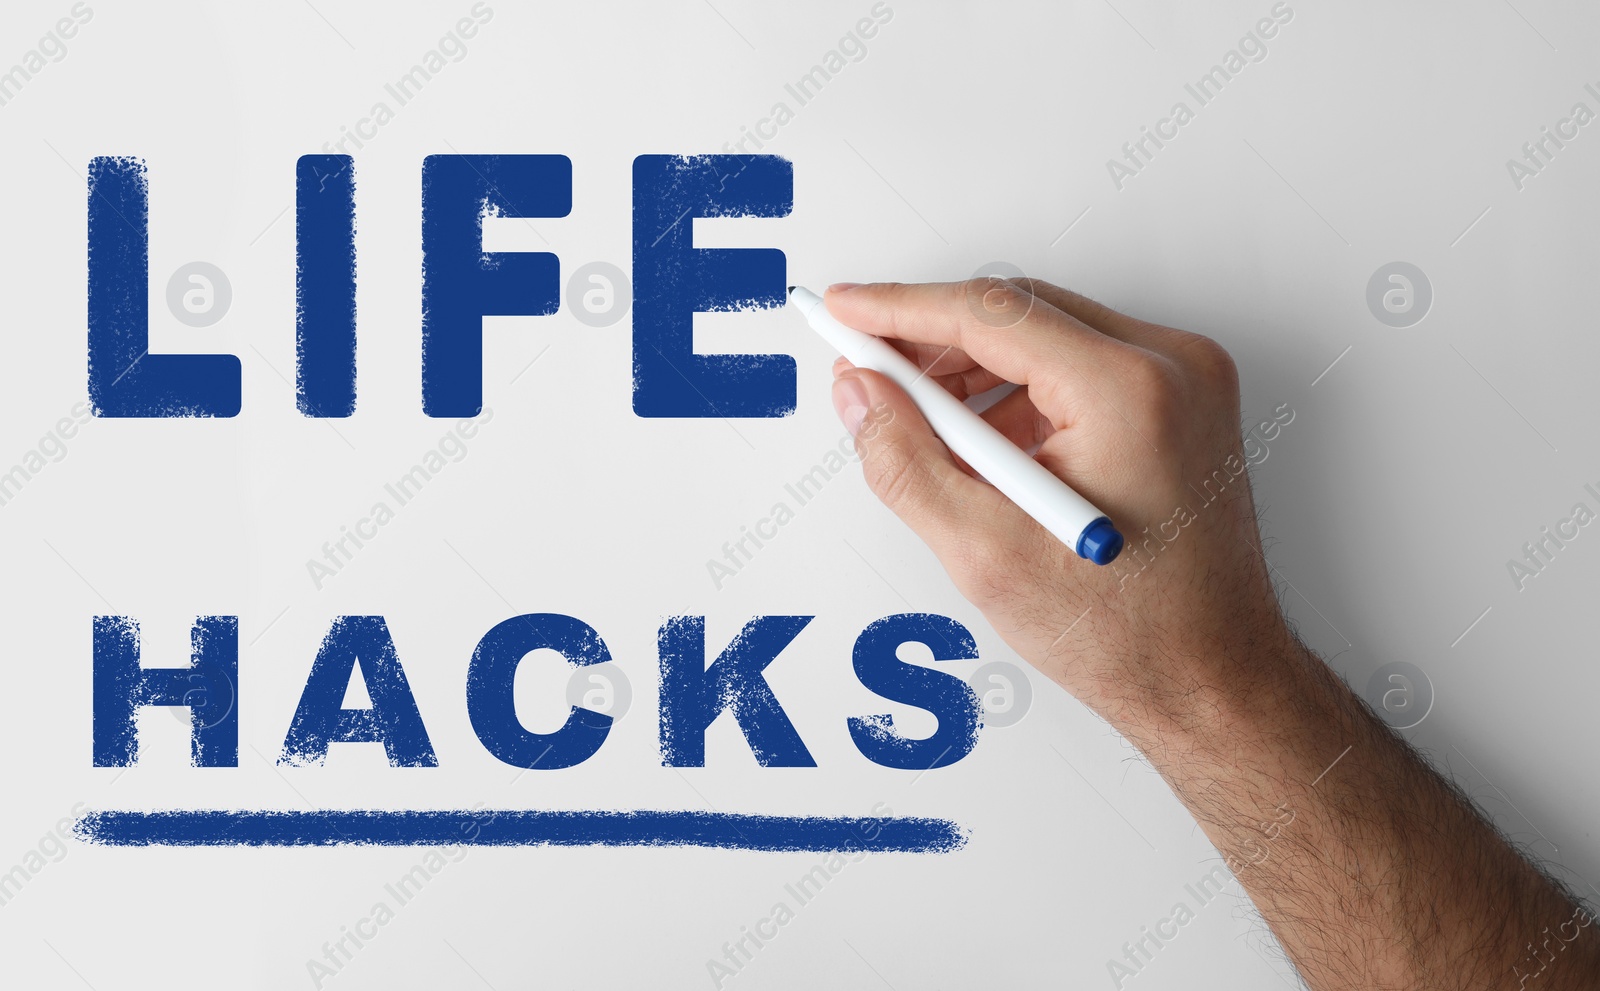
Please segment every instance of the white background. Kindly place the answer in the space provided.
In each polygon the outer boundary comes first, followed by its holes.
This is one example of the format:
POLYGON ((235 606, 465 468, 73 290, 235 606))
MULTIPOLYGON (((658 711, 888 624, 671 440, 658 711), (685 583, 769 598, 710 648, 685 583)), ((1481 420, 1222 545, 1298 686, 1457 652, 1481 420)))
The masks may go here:
MULTIPOLYGON (((1095 717, 1041 678, 1022 722, 987 730, 968 759, 920 777, 871 765, 848 741, 846 716, 892 710, 914 732, 931 728, 855 683, 848 648, 867 622, 910 608, 967 622, 986 660, 1015 660, 913 536, 874 501, 852 467, 718 591, 705 567, 842 437, 827 398, 829 351, 785 311, 702 319, 702 349, 788 352, 799 359, 799 411, 777 421, 641 420, 630 411, 630 321, 592 329, 570 315, 489 321, 484 395, 493 421, 320 592, 305 567, 446 432, 419 405, 420 162, 432 152, 566 153, 575 163, 571 217, 492 226, 490 248, 558 251, 564 275, 589 260, 629 267, 633 157, 717 151, 764 115, 872 6, 864 0, 773 7, 744 0, 492 5, 494 19, 356 155, 360 326, 359 407, 350 420, 311 421, 294 409, 294 164, 362 117, 470 8, 470 3, 93 4, 93 20, 0 111, 6 178, 0 197, 7 359, 0 367, 0 469, 20 460, 85 395, 85 169, 93 155, 142 155, 150 164, 153 347, 240 354, 244 413, 227 421, 93 421, 0 512, 5 670, 0 873, 19 863, 77 802, 88 808, 680 808, 794 814, 867 814, 875 804, 964 823, 972 841, 954 856, 883 855, 849 866, 725 987, 1112 987, 1106 963, 1168 912, 1217 857, 1161 780, 1095 717), (517 774, 479 746, 464 713, 464 667, 479 636, 515 612, 567 612, 597 627, 633 684, 634 704, 597 756, 571 770, 517 774), (655 631, 664 615, 703 614, 718 645, 756 613, 817 615, 768 674, 820 767, 763 770, 726 718, 711 730, 705 769, 661 768, 655 728, 655 631), (102 612, 137 617, 153 663, 181 663, 196 614, 241 616, 240 767, 189 768, 186 727, 163 710, 141 717, 144 763, 124 773, 90 766, 90 622, 102 612), (318 643, 337 614, 386 615, 441 763, 436 770, 390 770, 375 746, 338 747, 323 769, 272 766, 318 643), (214 328, 184 329, 164 308, 166 277, 195 259, 217 264, 232 280, 233 308, 214 328)), ((1505 564, 1600 482, 1591 315, 1600 124, 1587 127, 1519 192, 1504 163, 1591 95, 1600 12, 1577 2, 1376 3, 1293 0, 1294 20, 1120 192, 1104 164, 1157 119, 1272 6, 1267 2, 897 3, 892 21, 765 147, 796 164, 792 217, 697 224, 698 243, 782 247, 794 282, 952 279, 1001 260, 1144 317, 1216 336, 1240 361, 1247 413, 1298 412, 1253 480, 1288 609, 1309 642, 1359 689, 1386 662, 1418 664, 1438 698, 1413 737, 1508 829, 1583 891, 1600 872, 1600 798, 1590 766, 1596 676, 1592 648, 1600 538, 1583 533, 1519 593, 1505 564), (1368 277, 1396 259, 1422 267, 1436 296, 1425 321, 1395 330, 1367 311, 1368 277)), ((324 987, 712 987, 706 966, 822 857, 696 850, 472 849, 444 870, 324 987)), ((414 849, 115 849, 72 844, 0 910, 0 950, 18 987, 310 988, 307 967, 423 856, 414 849)), ((1206 908, 1128 986, 1272 988, 1296 979, 1237 888, 1206 908)), ((23 56, 71 7, 63 0, 0 9, 0 68, 23 56)), ((562 671, 534 663, 518 686, 524 719, 547 728, 561 715, 562 671)))

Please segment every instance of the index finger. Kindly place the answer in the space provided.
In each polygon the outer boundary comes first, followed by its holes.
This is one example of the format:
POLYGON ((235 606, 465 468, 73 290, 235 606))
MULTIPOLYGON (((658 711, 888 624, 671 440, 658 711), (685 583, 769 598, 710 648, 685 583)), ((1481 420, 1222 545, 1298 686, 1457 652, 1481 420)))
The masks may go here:
POLYGON ((1154 356, 1142 348, 1104 335, 1013 282, 989 278, 957 283, 908 284, 878 283, 828 291, 823 298, 834 318, 865 333, 926 346, 957 348, 981 366, 1014 383, 1032 386, 1048 395, 1060 393, 1067 370, 1092 371, 1096 378, 1118 384, 1137 374, 1137 366, 1154 356), (979 318, 991 314, 1010 314, 1003 321, 979 318))

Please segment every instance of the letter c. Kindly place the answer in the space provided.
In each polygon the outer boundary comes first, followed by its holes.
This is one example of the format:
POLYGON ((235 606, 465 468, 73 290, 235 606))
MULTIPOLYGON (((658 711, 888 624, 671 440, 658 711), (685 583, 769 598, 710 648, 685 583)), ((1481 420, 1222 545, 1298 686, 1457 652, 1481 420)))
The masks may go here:
POLYGON ((775 926, 769 931, 763 926, 773 921, 769 918, 762 918, 756 922, 754 927, 757 933, 762 939, 767 940, 773 939, 777 934, 777 930, 775 926))
POLYGON ((374 921, 369 917, 364 917, 355 923, 354 928, 357 933, 362 939, 367 940, 373 939, 377 934, 377 929, 374 925, 370 932, 363 928, 363 925, 374 921))
POLYGON ((1565 117, 1557 121, 1555 129, 1561 137, 1569 139, 1576 137, 1579 130, 1572 117, 1565 117), (1574 124, 1570 133, 1562 126, 1566 124, 1574 124))
POLYGON ((376 136, 378 132, 375 126, 369 134, 364 126, 373 122, 371 117, 364 117, 356 122, 354 129, 359 136, 366 140, 370 140, 376 136))
POLYGON ((512 691, 517 670, 527 655, 541 649, 554 649, 575 667, 604 663, 613 660, 608 647, 593 628, 572 617, 558 614, 525 614, 508 619, 492 628, 480 641, 468 665, 466 698, 469 720, 480 741, 493 756, 512 766, 545 770, 573 767, 592 756, 609 734, 613 717, 581 706, 571 705, 565 723, 552 734, 530 732, 519 720, 512 691))
POLYGON ((1174 925, 1169 933, 1164 926, 1172 922, 1171 918, 1163 918, 1155 924, 1154 928, 1157 934, 1164 940, 1171 940, 1178 934, 1179 929, 1174 925))
POLYGON ((1578 534, 1578 527, 1571 518, 1564 518, 1557 522, 1555 528, 1557 533, 1564 539, 1571 540, 1578 534), (1571 525, 1572 529, 1570 533, 1566 529, 1566 525, 1571 525))
POLYGON ((1178 126, 1172 122, 1172 118, 1167 117, 1161 119, 1156 122, 1155 127, 1156 132, 1163 138, 1169 139, 1177 137, 1178 132, 1178 126), (1162 128, 1164 124, 1173 124, 1171 134, 1162 128))

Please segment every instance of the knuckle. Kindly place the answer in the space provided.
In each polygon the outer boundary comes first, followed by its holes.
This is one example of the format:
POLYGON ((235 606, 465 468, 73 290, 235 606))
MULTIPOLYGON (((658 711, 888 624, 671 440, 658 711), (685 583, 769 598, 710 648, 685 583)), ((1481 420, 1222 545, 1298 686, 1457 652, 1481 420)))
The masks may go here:
POLYGON ((1202 335, 1194 335, 1185 348, 1185 355, 1197 378, 1206 386, 1217 389, 1237 391, 1239 380, 1237 365, 1229 352, 1218 342, 1202 335))
POLYGON ((1053 295, 1075 295, 1062 287, 1043 279, 1030 276, 1024 276, 1013 280, 1033 295, 1043 298, 1053 295))
POLYGON ((898 307, 906 303, 910 288, 906 284, 895 282, 879 282, 871 284, 871 290, 879 302, 891 307, 898 307))
POLYGON ((962 331, 1004 330, 1015 326, 1028 319, 1033 312, 1037 298, 1019 281, 990 276, 974 278, 958 284, 958 292, 965 300, 965 313, 961 321, 962 331))
POLYGON ((1129 389, 1144 404, 1158 409, 1175 399, 1176 385, 1172 367, 1167 361, 1154 356, 1146 357, 1141 356, 1130 363, 1126 371, 1129 389))
POLYGON ((958 283, 954 283, 951 287, 957 300, 968 300, 975 297, 980 298, 990 289, 1005 283, 1004 279, 997 276, 989 276, 985 275, 972 278, 958 283))
POLYGON ((895 411, 889 404, 880 402, 870 407, 859 425, 857 436, 857 446, 868 444, 874 441, 882 430, 895 421, 895 411))
POLYGON ((1028 290, 1014 281, 993 276, 973 278, 962 284, 964 297, 969 304, 989 311, 1024 312, 1032 302, 1033 296, 1028 290))
POLYGON ((885 505, 897 513, 918 501, 927 489, 927 472, 908 443, 881 428, 878 432, 879 440, 863 461, 866 480, 869 487, 885 505))
POLYGON ((885 334, 892 340, 915 339, 915 328, 926 319, 926 301, 917 294, 916 286, 902 283, 881 283, 877 285, 879 293, 877 300, 879 304, 876 313, 885 325, 885 334))
POLYGON ((1180 447, 1192 412, 1186 408, 1185 392, 1177 369, 1167 360, 1153 357, 1135 362, 1128 371, 1130 393, 1135 397, 1143 430, 1159 451, 1180 447))

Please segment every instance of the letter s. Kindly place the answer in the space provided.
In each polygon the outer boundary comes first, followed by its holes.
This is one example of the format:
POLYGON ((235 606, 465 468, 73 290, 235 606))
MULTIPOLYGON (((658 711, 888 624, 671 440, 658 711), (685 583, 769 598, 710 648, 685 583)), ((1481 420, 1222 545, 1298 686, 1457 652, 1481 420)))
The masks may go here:
POLYGON ((935 661, 978 659, 979 654, 971 634, 956 620, 933 614, 898 614, 871 623, 857 639, 853 653, 854 669, 863 686, 887 699, 931 711, 939 723, 935 732, 925 740, 908 739, 897 731, 891 714, 849 718, 847 728, 860 753, 881 766, 919 771, 949 765, 968 755, 976 744, 983 704, 972 688, 957 676, 899 660, 896 649, 905 643, 920 643, 932 649, 935 661))

